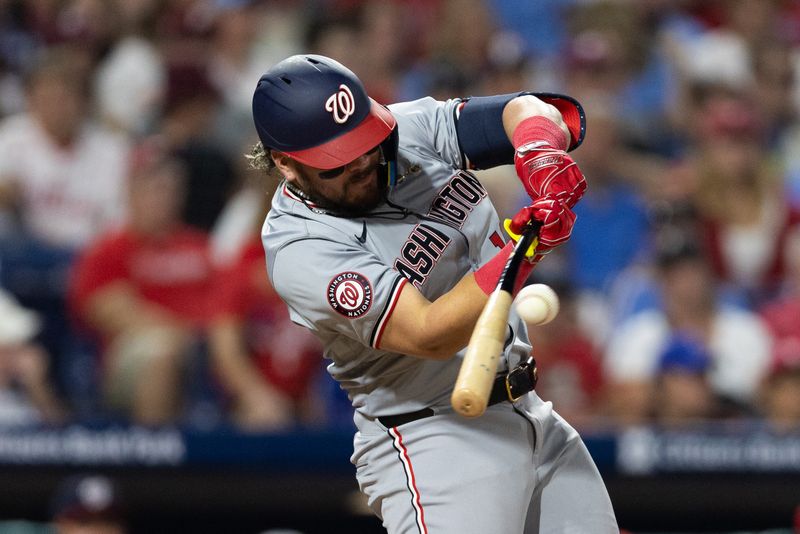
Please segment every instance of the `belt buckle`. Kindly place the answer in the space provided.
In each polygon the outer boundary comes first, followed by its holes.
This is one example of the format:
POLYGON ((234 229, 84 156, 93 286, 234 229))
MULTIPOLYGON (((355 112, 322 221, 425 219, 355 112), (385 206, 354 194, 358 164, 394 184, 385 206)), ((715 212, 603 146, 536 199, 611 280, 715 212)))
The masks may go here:
POLYGON ((508 397, 511 402, 515 402, 535 388, 538 378, 538 374, 535 361, 532 357, 511 370, 505 377, 505 384, 508 397), (518 390, 516 396, 513 390, 518 390), (525 384, 519 384, 524 380, 525 384))

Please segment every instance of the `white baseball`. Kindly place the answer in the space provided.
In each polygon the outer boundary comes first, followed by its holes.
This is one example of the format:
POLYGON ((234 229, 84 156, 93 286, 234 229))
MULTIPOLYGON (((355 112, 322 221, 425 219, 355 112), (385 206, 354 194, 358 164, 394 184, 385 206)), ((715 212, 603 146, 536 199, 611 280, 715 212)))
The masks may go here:
POLYGON ((544 284, 532 284, 522 288, 516 297, 515 302, 515 308, 519 316, 529 325, 540 325, 548 323, 555 318, 559 310, 559 298, 552 288, 544 284))

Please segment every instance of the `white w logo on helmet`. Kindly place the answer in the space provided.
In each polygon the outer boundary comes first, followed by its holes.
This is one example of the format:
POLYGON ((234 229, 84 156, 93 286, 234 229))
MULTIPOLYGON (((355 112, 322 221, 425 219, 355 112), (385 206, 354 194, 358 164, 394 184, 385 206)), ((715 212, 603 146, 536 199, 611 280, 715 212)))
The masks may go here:
POLYGON ((355 105, 354 98, 351 91, 345 84, 341 84, 338 91, 327 99, 325 106, 326 111, 331 112, 336 123, 341 124, 345 123, 350 116, 355 112, 355 105))

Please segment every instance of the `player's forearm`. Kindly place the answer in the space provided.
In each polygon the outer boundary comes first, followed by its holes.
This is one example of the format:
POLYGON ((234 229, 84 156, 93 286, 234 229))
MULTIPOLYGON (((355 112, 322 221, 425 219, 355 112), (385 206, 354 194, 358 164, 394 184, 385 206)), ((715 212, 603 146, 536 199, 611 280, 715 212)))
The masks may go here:
POLYGON ((386 350, 436 359, 448 359, 467 345, 473 328, 488 298, 475 281, 473 274, 468 274, 454 288, 431 303, 410 284, 406 284, 388 324, 379 348, 386 350))
POLYGON ((515 131, 520 122, 529 117, 540 116, 545 118, 556 124, 563 132, 566 136, 567 144, 569 144, 570 138, 570 132, 560 113, 556 107, 541 100, 532 95, 525 95, 514 98, 504 108, 502 117, 504 130, 511 141, 515 131))

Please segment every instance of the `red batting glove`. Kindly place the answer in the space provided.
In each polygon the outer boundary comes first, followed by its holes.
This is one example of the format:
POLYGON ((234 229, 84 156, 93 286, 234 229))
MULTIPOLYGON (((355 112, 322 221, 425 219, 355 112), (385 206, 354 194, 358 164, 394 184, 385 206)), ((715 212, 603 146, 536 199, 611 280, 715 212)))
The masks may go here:
POLYGON ((544 196, 550 196, 563 202, 567 208, 572 208, 584 194, 587 186, 585 178, 575 162, 564 150, 560 150, 536 142, 518 147, 514 157, 517 174, 530 198, 534 201, 544 196))
POLYGON ((536 220, 543 222, 540 230, 536 250, 537 254, 545 253, 567 241, 571 234, 577 216, 559 199, 552 195, 548 195, 535 201, 529 206, 522 208, 510 221, 507 225, 507 229, 512 238, 521 235, 529 221, 536 220))
MULTIPOLYGON (((518 241, 528 223, 532 220, 537 220, 542 222, 537 244, 526 251, 527 260, 520 265, 517 282, 518 286, 514 288, 514 295, 519 290, 536 264, 552 249, 568 240, 576 219, 575 214, 558 199, 551 195, 535 200, 531 206, 523 207, 512 219, 506 219, 505 224, 506 231, 514 242, 518 241)), ((494 290, 509 257, 514 249, 510 241, 497 255, 475 272, 475 280, 479 287, 488 295, 494 290)))
POLYGON ((586 190, 586 180, 574 161, 566 152, 569 145, 568 139, 563 130, 554 122, 543 116, 531 116, 521 121, 513 131, 512 144, 515 149, 514 161, 517 174, 530 198, 535 201, 541 197, 552 194, 570 208, 574 206, 586 190))

